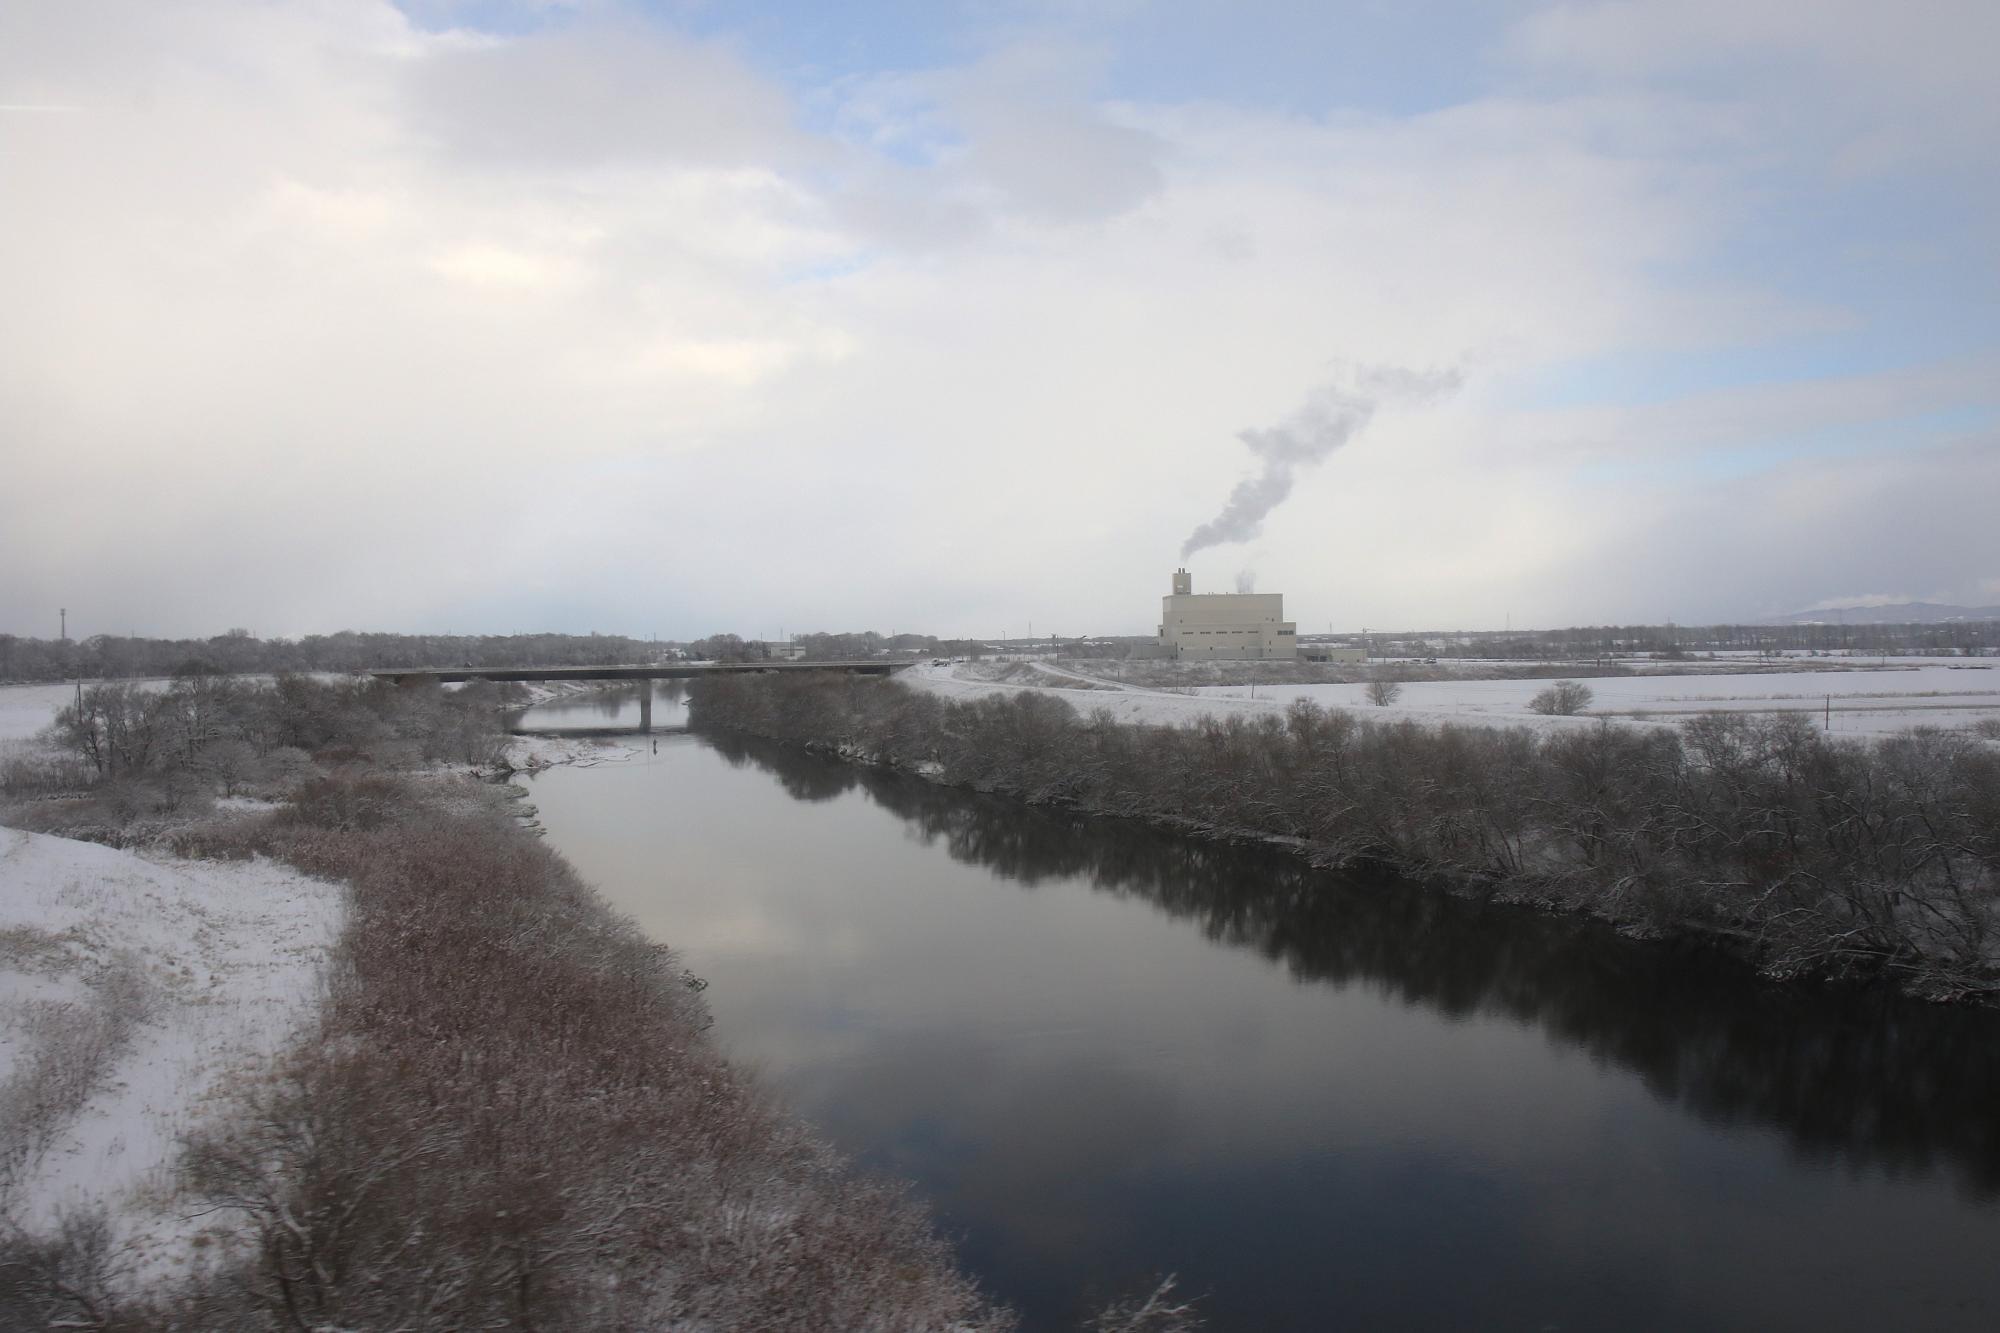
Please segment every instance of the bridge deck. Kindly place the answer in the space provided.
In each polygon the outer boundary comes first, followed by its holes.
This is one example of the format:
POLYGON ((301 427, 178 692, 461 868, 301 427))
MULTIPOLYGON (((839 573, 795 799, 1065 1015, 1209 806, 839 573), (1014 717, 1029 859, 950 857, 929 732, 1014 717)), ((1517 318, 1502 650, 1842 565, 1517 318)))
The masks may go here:
POLYGON ((411 684, 427 681, 450 683, 477 680, 526 682, 568 680, 605 681, 632 680, 693 679, 711 675, 762 672, 836 671, 852 674, 889 675, 913 664, 906 661, 762 661, 727 663, 672 663, 608 666, 529 667, 383 668, 365 673, 376 678, 411 684))

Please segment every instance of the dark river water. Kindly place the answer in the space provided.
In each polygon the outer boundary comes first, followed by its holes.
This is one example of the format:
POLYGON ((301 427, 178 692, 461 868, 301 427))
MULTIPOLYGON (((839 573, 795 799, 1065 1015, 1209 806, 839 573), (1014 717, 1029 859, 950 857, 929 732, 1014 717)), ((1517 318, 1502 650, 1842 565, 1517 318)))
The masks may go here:
MULTIPOLYGON (((1763 985, 1701 953, 1623 941, 1592 925, 1315 871, 1279 851, 1188 840, 1128 822, 1083 819, 760 745, 667 732, 618 762, 544 772, 531 786, 552 846, 708 982, 717 1039, 865 1167, 914 1181, 972 1272, 1034 1329, 1072 1328, 1091 1307, 1172 1271, 1218 1329, 2000 1329, 2000 1022, 1995 1016, 1763 985)), ((601 699, 533 710, 523 725, 592 728, 637 721, 635 703, 601 699)), ((662 690, 655 725, 685 720, 662 690)))

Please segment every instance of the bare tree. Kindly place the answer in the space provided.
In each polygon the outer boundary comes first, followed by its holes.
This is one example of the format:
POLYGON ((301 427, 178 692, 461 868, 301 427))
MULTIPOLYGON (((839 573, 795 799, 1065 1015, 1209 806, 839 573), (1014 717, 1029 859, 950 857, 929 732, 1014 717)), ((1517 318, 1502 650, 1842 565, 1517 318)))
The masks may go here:
POLYGON ((1530 701, 1530 708, 1535 712, 1546 715, 1574 715, 1587 709, 1593 700, 1593 692, 1586 686, 1574 680, 1560 680, 1536 694, 1530 701))
POLYGON ((1369 702, 1377 706, 1386 706, 1393 703, 1399 698, 1403 688, 1401 682, 1387 675, 1378 675, 1369 681, 1365 689, 1365 694, 1369 702))

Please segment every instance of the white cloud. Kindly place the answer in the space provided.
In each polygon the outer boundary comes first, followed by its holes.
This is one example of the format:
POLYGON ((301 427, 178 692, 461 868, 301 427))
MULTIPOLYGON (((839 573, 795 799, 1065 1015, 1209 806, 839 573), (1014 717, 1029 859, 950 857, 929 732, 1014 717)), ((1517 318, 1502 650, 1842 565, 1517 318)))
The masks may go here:
MULTIPOLYGON (((1594 462, 1637 459, 1663 464, 1681 463, 1688 455, 1775 443, 1846 442, 1854 431, 1875 431, 1899 447, 1910 442, 1911 419, 1962 409, 2000 410, 2000 357, 1989 355, 1847 377, 1762 383, 1746 387, 1693 393, 1671 401, 1641 405, 1602 405, 1512 412, 1496 424, 1495 445, 1519 456, 1594 462)), ((1951 427, 1922 428, 1918 438, 1931 438, 1951 427)))
POLYGON ((572 285, 581 278, 580 266, 573 257, 538 253, 484 242, 473 242, 454 246, 436 256, 431 265, 442 275, 472 286, 523 291, 544 290, 572 285))
POLYGON ((779 91, 751 72, 726 46, 682 38, 652 25, 614 20, 561 28, 531 36, 478 43, 439 44, 425 60, 411 64, 405 89, 414 133, 443 153, 491 167, 560 171, 610 164, 729 164, 768 161, 804 146, 791 127, 789 103, 779 91))
MULTIPOLYGON (((40 624, 42 601, 65 601, 102 629, 303 631, 358 624, 478 628, 555 600, 587 627, 685 632, 866 625, 995 633, 1009 623, 1143 633, 1181 537, 1228 493, 1244 463, 1236 431, 1283 416, 1335 361, 1468 369, 1467 392, 1441 408, 1384 413, 1272 516, 1253 562, 1303 624, 1441 624, 1695 613, 1732 598, 1803 604, 1843 587, 1961 586, 2000 569, 1988 540, 1919 521, 1924 494, 1955 515, 1987 469, 1977 447, 1929 446, 1920 466, 1866 459, 1776 467, 1758 490, 1658 472, 1681 454, 1798 433, 1989 403, 1990 358, 1691 398, 1653 408, 1523 409, 1506 391, 1539 370, 1622 353, 1737 348, 1850 323, 1849 312, 1701 268, 1746 201, 1715 145, 1756 146, 1736 108, 1625 89, 1511 91, 1416 117, 1312 119, 1206 103, 1105 105, 1090 97, 1090 60, 1024 41, 954 68, 838 84, 830 137, 800 131, 793 98, 730 48, 611 17, 503 39, 416 30, 392 6, 203 2, 168 24, 154 7, 88 2, 0 16, 0 99, 79 106, 72 116, 0 116, 0 443, 8 485, 0 493, 0 625, 40 624), (1643 560, 1689 525, 1714 530, 1732 562, 1643 560), (1637 482, 1578 471, 1610 457, 1654 466, 1637 482), (1764 531, 1793 544, 1767 563, 1751 558, 1764 531), (1894 496, 1897 541, 1866 515, 1894 496)), ((1599 50, 1623 30, 1580 10, 1522 38, 1539 65, 1643 59, 1599 50)), ((1203 586, 1227 587, 1245 551, 1218 549, 1203 586)))
POLYGON ((1877 169, 1923 162, 1969 165, 1968 153, 1992 148, 2000 132, 2000 100, 1992 95, 1991 53, 2000 43, 2000 9, 1985 0, 1911 0, 1890 6, 1870 0, 1822 0, 1806 9, 1784 0, 1592 0, 1553 5, 1527 18, 1515 31, 1514 52, 1526 62, 1597 80, 1685 82, 1692 76, 1722 83, 1731 99, 1756 108, 1765 134, 1833 138, 1844 170, 1877 169))

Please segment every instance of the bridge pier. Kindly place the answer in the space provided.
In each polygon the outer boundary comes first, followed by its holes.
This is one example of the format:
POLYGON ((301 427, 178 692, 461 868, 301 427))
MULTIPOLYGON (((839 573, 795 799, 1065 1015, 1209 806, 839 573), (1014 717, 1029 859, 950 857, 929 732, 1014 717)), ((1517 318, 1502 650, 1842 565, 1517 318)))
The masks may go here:
POLYGON ((652 681, 641 681, 640 696, 640 729, 642 733, 649 733, 652 729, 652 711, 654 687, 652 681))

